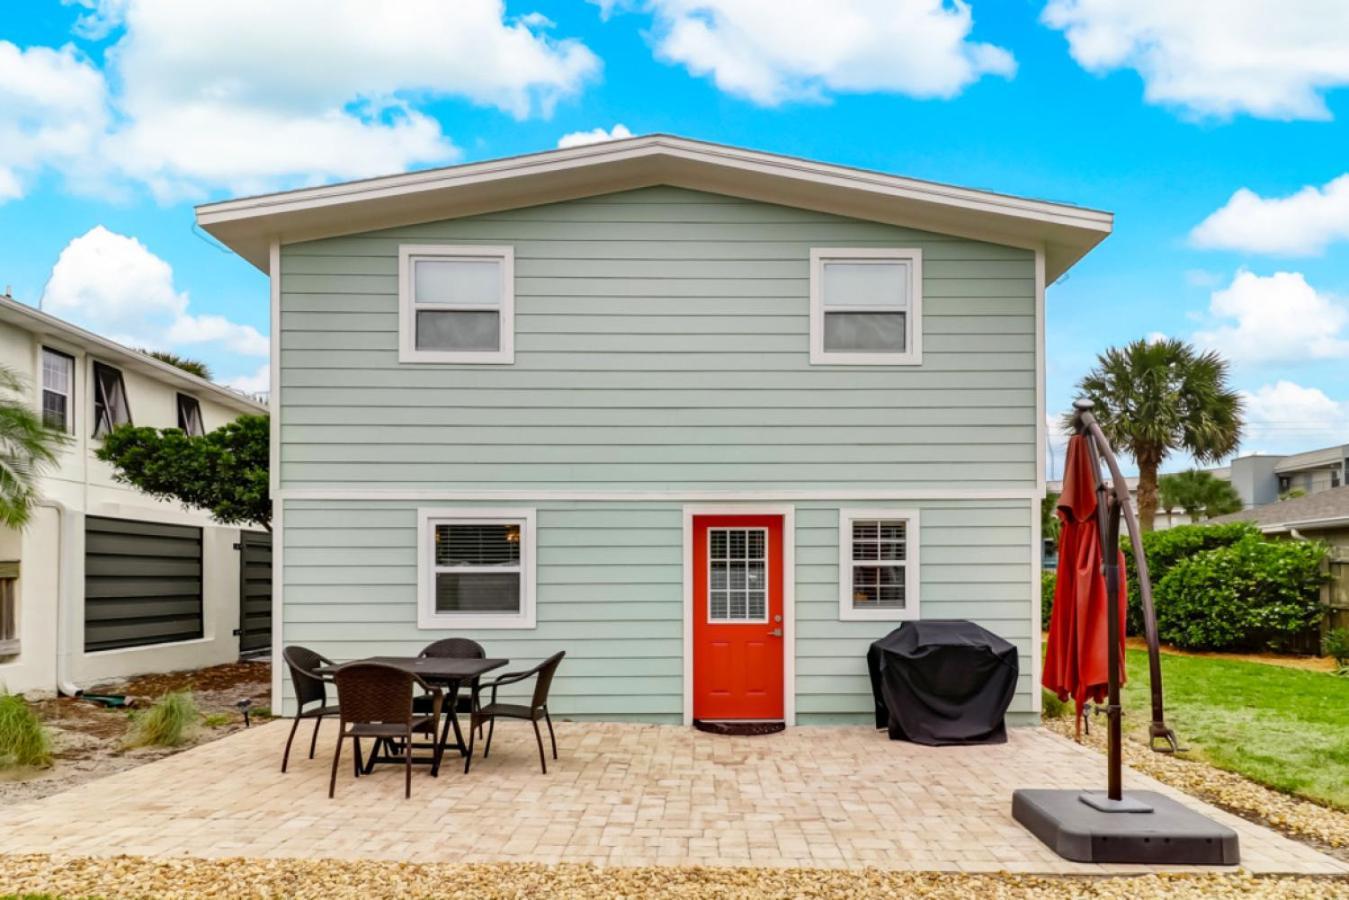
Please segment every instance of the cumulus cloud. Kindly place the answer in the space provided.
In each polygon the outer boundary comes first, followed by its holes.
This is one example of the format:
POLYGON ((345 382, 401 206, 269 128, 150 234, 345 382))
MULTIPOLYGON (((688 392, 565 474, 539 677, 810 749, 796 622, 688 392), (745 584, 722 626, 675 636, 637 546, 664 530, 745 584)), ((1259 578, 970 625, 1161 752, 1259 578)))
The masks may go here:
POLYGON ((24 195, 27 181, 44 167, 59 167, 77 178, 88 162, 91 150, 107 124, 105 85, 102 74, 69 44, 58 49, 35 47, 24 50, 7 41, 0 41, 0 142, 0 202, 24 195))
POLYGON ((558 148, 564 149, 632 137, 631 131, 624 125, 620 123, 607 130, 601 127, 586 131, 571 132, 562 136, 557 143, 558 148))
POLYGON ((1136 70, 1144 81, 1146 98, 1151 102, 1176 106, 1191 115, 1226 118, 1239 114, 1278 120, 1331 118, 1323 94, 1328 90, 1349 84, 1349 4, 1323 0, 1289 0, 1283 3, 1249 0, 1049 0, 1041 20, 1066 34, 1072 58, 1089 71, 1103 73, 1124 68, 1136 70))
POLYGON ((253 373, 249 375, 243 375, 228 379, 224 382, 227 386, 247 394, 267 394, 270 389, 270 364, 264 363, 253 373))
POLYGON ((1238 271, 1230 286, 1212 293, 1209 307, 1210 327, 1196 332, 1194 338, 1202 345, 1215 348, 1235 363, 1263 364, 1349 357, 1349 341, 1344 332, 1349 320, 1349 310, 1343 302, 1313 288, 1299 272, 1278 272, 1270 276, 1259 276, 1245 269, 1238 271))
POLYGON ((113 232, 100 225, 71 241, 60 253, 42 297, 43 310, 128 346, 191 352, 195 347, 212 346, 243 356, 266 357, 269 351, 269 340, 253 327, 215 315, 193 315, 188 294, 175 288, 172 267, 136 239, 113 232))
MULTIPOLYGON (((31 49, 37 56, 16 73, 0 53, 0 126, 18 116, 5 101, 14 93, 31 109, 29 133, 48 127, 41 66, 55 71, 80 88, 71 99, 74 109, 56 122, 93 122, 80 148, 84 156, 151 187, 162 198, 194 196, 215 188, 244 192, 397 171, 415 164, 453 160, 459 152, 438 121, 420 109, 425 103, 448 96, 499 109, 517 118, 549 114, 560 99, 574 95, 599 72, 600 61, 583 43, 545 33, 552 24, 538 16, 507 17, 502 0, 408 0, 395 4, 371 4, 362 0, 234 0, 230 3, 171 3, 158 0, 102 0, 75 25, 78 34, 117 36, 107 55, 107 79, 68 50, 31 49)), ((10 151, 0 148, 0 180, 10 151)))
POLYGON ((1318 388, 1304 386, 1285 380, 1260 386, 1256 391, 1241 391, 1247 420, 1243 452, 1284 452, 1342 442, 1349 436, 1349 404, 1334 400, 1318 388))
POLYGON ((891 92, 926 98, 950 98, 984 75, 1012 76, 1017 66, 1010 52, 998 46, 969 39, 974 22, 969 5, 961 0, 835 0, 829 4, 782 3, 771 0, 601 0, 606 15, 614 6, 643 10, 653 16, 656 54, 663 60, 684 66, 694 75, 710 75, 720 89, 769 107, 791 100, 820 100, 832 93, 891 92))
POLYGON ((1322 187, 1308 186, 1286 197, 1264 198, 1246 188, 1240 189, 1221 207, 1192 230, 1191 241, 1199 247, 1296 256, 1321 255, 1332 242, 1349 240, 1349 173, 1331 181, 1322 187))

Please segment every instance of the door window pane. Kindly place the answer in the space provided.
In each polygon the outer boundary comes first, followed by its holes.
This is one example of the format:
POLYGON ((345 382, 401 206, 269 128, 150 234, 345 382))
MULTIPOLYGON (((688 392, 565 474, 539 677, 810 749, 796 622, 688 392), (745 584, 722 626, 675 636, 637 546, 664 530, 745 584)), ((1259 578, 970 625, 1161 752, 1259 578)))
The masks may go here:
POLYGON ((766 530, 759 528, 708 529, 709 572, 708 591, 708 616, 710 621, 766 621, 768 580, 766 530))

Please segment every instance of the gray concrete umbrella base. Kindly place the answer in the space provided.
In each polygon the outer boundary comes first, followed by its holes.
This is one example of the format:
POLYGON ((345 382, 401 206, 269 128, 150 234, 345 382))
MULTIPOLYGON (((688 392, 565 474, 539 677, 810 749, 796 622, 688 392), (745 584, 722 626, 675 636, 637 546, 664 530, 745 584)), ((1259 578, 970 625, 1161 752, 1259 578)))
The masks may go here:
POLYGON ((1100 809, 1101 795, 1079 790, 1022 790, 1013 792, 1012 817, 1065 859, 1079 862, 1202 865, 1237 865, 1239 861, 1238 833, 1195 812, 1163 794, 1150 791, 1126 791, 1123 806, 1116 811, 1100 809))

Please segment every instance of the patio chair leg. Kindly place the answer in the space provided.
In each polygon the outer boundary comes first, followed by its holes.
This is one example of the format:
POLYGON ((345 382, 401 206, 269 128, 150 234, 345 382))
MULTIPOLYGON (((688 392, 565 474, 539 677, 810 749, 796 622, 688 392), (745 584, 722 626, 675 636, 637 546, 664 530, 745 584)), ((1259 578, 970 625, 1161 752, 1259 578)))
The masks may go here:
POLYGON ((315 725, 311 741, 311 746, 308 758, 313 759, 315 755, 317 740, 321 723, 323 716, 319 715, 315 720, 315 725))
MULTIPOLYGON (((353 737, 353 753, 354 777, 359 778, 362 774, 363 764, 363 760, 360 741, 359 737, 353 737)), ((372 750, 372 758, 377 749, 377 744, 372 750)))
POLYGON ((493 716, 489 721, 487 737, 484 749, 484 759, 488 758, 490 751, 490 747, 494 731, 495 717, 493 716))
POLYGON ((481 729, 481 724, 474 715, 470 720, 469 739, 465 754, 464 769, 464 773, 468 774, 470 768, 473 752, 475 727, 480 733, 481 729))
POLYGON ((543 774, 547 774, 546 759, 541 737, 541 733, 536 719, 532 719, 531 722, 535 732, 543 774))
POLYGON ((335 792, 335 786, 342 746, 345 736, 340 730, 336 747, 331 771, 329 795, 330 799, 334 798, 335 792))
POLYGON ((288 758, 292 743, 300 722, 300 718, 298 713, 294 720, 285 748, 281 770, 284 774, 287 770, 288 758))
POLYGON ((546 705, 543 709, 548 727, 552 749, 553 759, 558 759, 557 745, 553 728, 548 710, 547 711, 546 705))
POLYGON ((413 751, 412 746, 412 733, 410 727, 409 728, 404 746, 405 772, 405 799, 410 799, 411 794, 412 762, 413 751))

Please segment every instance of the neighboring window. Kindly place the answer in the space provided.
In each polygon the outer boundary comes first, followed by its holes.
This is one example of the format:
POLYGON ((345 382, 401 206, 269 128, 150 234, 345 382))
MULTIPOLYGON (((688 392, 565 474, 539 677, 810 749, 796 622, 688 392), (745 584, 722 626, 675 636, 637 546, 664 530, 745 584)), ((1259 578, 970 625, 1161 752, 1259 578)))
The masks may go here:
POLYGON ((177 412, 178 428, 190 436, 203 436, 205 432, 199 401, 195 398, 185 394, 177 394, 177 412))
POLYGON ((132 423, 123 376, 120 370, 98 362, 93 362, 94 388, 94 414, 95 422, 93 434, 95 438, 104 436, 116 427, 132 423))
POLYGON ((1291 489, 1291 479, 1287 476, 1278 476, 1278 490, 1281 492, 1285 492, 1291 489))
POLYGON ((531 509, 445 509, 419 511, 418 537, 419 628, 533 628, 535 624, 535 512, 531 509))
POLYGON ((868 248, 857 249, 819 248, 811 250, 810 293, 810 362, 817 364, 889 365, 915 365, 921 363, 921 250, 914 249, 868 248))
POLYGON ((767 622, 767 528, 709 528, 707 532, 709 576, 708 583, 708 622, 767 622))
POLYGON ((16 656, 21 650, 17 604, 17 580, 19 573, 19 563, 15 561, 0 562, 0 657, 16 656))
POLYGON ((493 247, 418 245, 400 247, 400 361, 436 363, 513 363, 514 297, 513 248, 493 247))
POLYGON ((896 620, 917 619, 919 615, 919 513, 915 510, 873 509, 840 510, 840 618, 844 620, 896 620))
POLYGON ((48 426, 68 433, 73 430, 73 408, 74 358, 66 354, 44 347, 42 351, 42 412, 44 423, 48 426))

